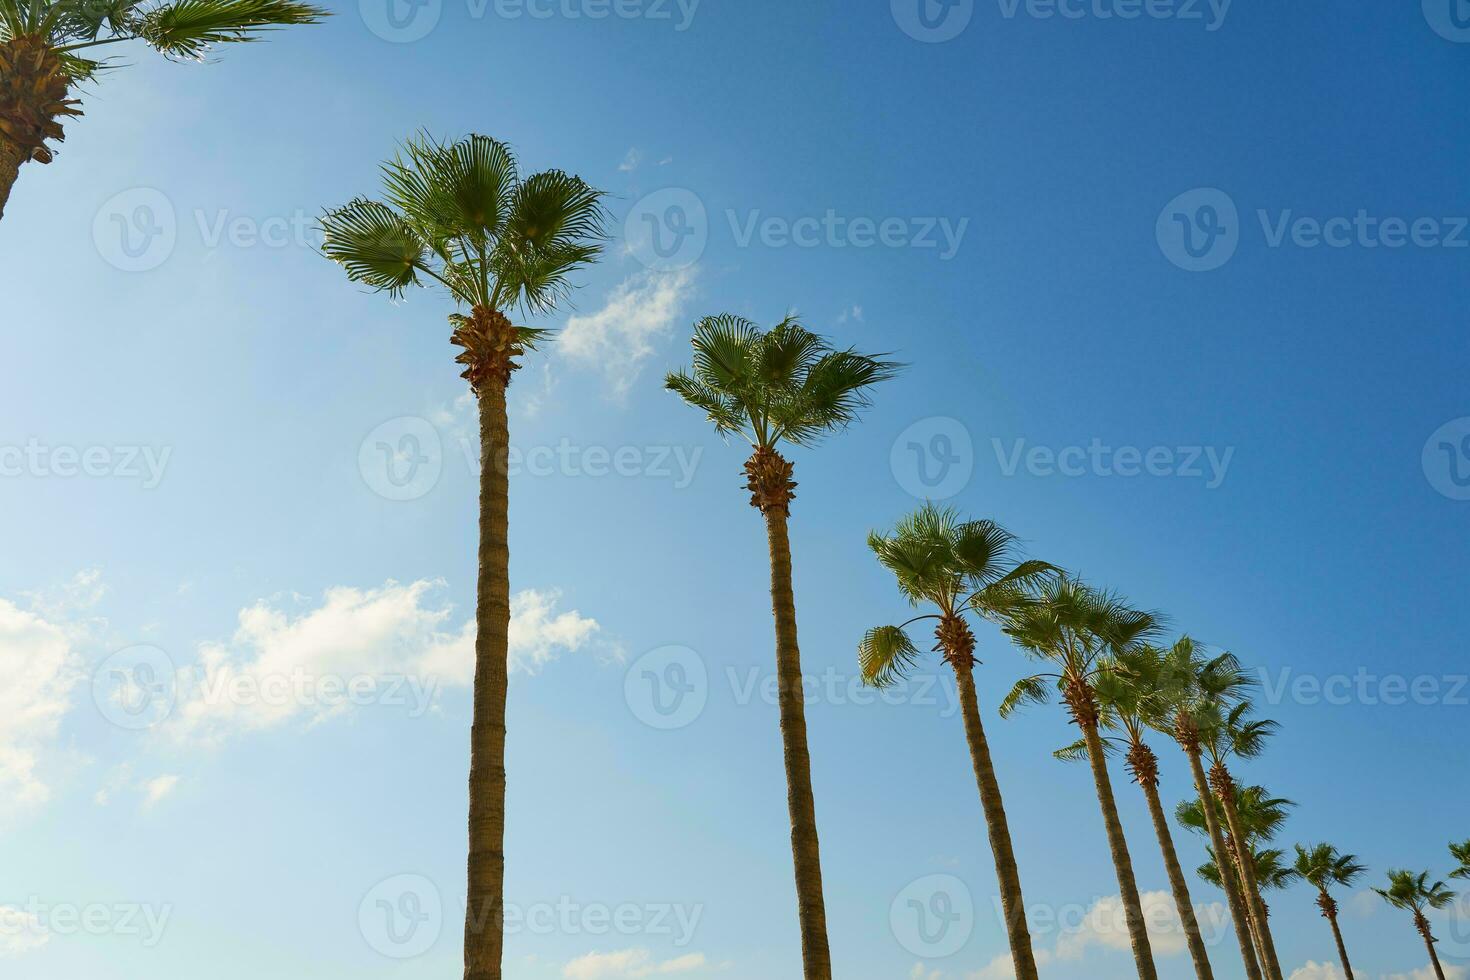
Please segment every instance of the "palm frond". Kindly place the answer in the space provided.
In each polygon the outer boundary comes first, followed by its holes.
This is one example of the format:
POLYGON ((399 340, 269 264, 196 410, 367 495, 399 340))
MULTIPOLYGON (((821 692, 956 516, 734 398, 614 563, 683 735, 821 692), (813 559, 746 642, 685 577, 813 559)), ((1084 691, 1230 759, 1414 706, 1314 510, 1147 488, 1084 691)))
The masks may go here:
POLYGON ((1002 718, 1008 718, 1025 706, 1049 703, 1055 684, 1048 683, 1048 679, 1041 674, 1019 680, 1002 702, 999 708, 999 713, 1002 718))
POLYGON ((871 629, 863 636, 858 652, 861 675, 865 684, 880 688, 890 686, 905 677, 908 671, 917 663, 919 652, 902 627, 889 625, 871 629))
POLYGON ((340 208, 325 212, 320 221, 324 239, 323 250, 327 257, 341 265, 351 279, 398 297, 410 286, 419 284, 419 273, 428 271, 425 260, 428 249, 422 237, 399 213, 379 202, 358 198, 340 208))
POLYGON ((324 9, 294 0, 173 0, 144 12, 133 26, 134 33, 156 50, 174 57, 201 59, 213 45, 258 40, 262 32, 284 26, 316 23, 329 13, 324 9))

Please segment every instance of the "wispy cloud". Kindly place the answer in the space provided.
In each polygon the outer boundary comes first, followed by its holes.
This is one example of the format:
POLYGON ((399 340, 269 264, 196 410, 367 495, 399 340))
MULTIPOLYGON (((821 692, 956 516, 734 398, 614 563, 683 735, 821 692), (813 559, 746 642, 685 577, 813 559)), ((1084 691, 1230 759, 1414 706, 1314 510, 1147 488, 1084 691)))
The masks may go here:
POLYGON ((71 707, 73 690, 83 677, 67 626, 21 608, 6 599, 0 599, 0 798, 24 807, 46 802, 51 792, 40 770, 42 757, 57 737, 61 721, 71 707))
POLYGON ((601 309, 591 314, 571 316, 558 337, 557 350, 570 361, 602 371, 614 396, 623 397, 639 377, 643 365, 655 350, 655 343, 670 332, 692 295, 696 277, 691 268, 668 272, 647 271, 628 278, 614 289, 601 309))
POLYGON ((615 980, 679 974, 705 969, 709 966, 703 953, 692 953, 661 961, 656 960, 648 949, 637 948, 604 953, 594 952, 572 960, 563 967, 562 976, 571 980, 615 980))
POLYGON ((636 170, 642 161, 643 155, 639 149, 635 147, 629 149, 623 160, 619 165, 618 170, 621 172, 632 172, 636 170))

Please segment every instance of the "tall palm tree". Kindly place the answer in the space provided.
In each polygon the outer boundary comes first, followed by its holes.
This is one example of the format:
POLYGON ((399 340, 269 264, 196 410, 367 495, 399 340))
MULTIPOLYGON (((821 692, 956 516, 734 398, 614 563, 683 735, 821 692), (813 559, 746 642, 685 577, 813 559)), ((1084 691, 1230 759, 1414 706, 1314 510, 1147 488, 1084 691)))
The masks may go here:
POLYGON ((935 620, 935 649, 955 673, 968 745, 995 864, 1015 974, 1018 980, 1036 980, 1038 974, 1006 812, 982 723, 974 677, 976 638, 965 615, 967 610, 994 619, 1025 598, 1018 590, 1056 570, 1043 561, 1016 562, 1014 536, 991 521, 961 521, 956 511, 928 504, 899 522, 890 534, 871 533, 867 542, 881 564, 895 575, 900 591, 913 607, 932 606, 939 612, 922 614, 899 625, 880 626, 868 631, 858 649, 864 682, 882 688, 904 677, 920 654, 905 628, 921 621, 935 620))
POLYGON ((1458 868, 1450 873, 1450 878, 1463 879, 1470 879, 1470 840, 1460 843, 1453 843, 1448 846, 1453 858, 1458 862, 1458 868))
MULTIPOLYGON (((1198 980, 1213 980, 1213 971, 1174 840, 1160 797, 1160 769, 1158 756, 1144 738, 1149 726, 1160 723, 1169 710, 1165 677, 1165 653, 1154 645, 1141 645, 1104 661, 1094 686, 1102 712, 1102 730, 1115 733, 1104 738, 1105 744, 1116 744, 1125 754, 1127 768, 1144 793, 1195 971, 1198 980)), ((1080 741, 1056 754, 1067 762, 1087 758, 1086 741, 1080 741)))
POLYGON ((82 115, 79 99, 69 97, 74 86, 94 80, 112 64, 87 57, 93 48, 137 39, 169 58, 201 61, 214 44, 257 40, 265 30, 281 26, 312 23, 327 15, 324 9, 295 0, 166 0, 160 4, 138 0, 0 0, 0 217, 24 162, 51 163, 55 153, 49 144, 64 141, 63 119, 82 115))
POLYGON ((1059 691, 1073 722, 1079 726, 1092 773, 1120 891, 1136 967, 1141 980, 1157 980, 1142 904, 1107 765, 1106 749, 1100 733, 1102 714, 1095 686, 1105 659, 1149 641, 1162 628, 1156 615, 1131 608, 1120 596, 1092 588, 1074 577, 1055 577, 1034 591, 1034 601, 1018 604, 1004 615, 1002 629, 1025 651, 1058 667, 1057 674, 1040 674, 1020 680, 1001 705, 1001 715, 1006 718, 1024 704, 1048 702, 1053 688, 1059 691))
POLYGON ((544 330, 514 324, 510 314, 548 314, 568 295, 570 274, 596 259, 605 240, 602 195, 578 178, 554 169, 523 177, 508 145, 485 136, 472 135, 448 145, 423 137, 406 142, 400 155, 382 166, 384 201, 359 198, 323 215, 324 251, 354 280, 398 298, 415 286, 438 284, 464 312, 450 313, 451 343, 462 349, 455 358, 478 401, 481 458, 475 656, 469 785, 468 893, 464 940, 465 980, 500 980, 502 967, 505 801, 505 720, 508 667, 509 594, 507 389, 520 357, 550 335, 544 330))
POLYGON ((742 317, 726 314, 704 318, 694 326, 692 370, 669 373, 665 386, 705 414, 722 436, 739 433, 754 447, 744 469, 752 506, 761 511, 766 528, 770 560, 772 605, 775 624, 779 707, 805 978, 809 980, 831 980, 831 971, 807 736, 788 529, 790 503, 794 498, 793 466, 777 449, 783 443, 806 447, 855 421, 867 403, 870 386, 894 377, 900 365, 850 349, 834 350, 824 339, 804 329, 795 317, 788 317, 767 332, 742 317))
MULTIPOLYGON (((1275 848, 1266 848, 1252 844, 1249 849, 1257 882, 1263 891, 1282 891, 1296 879, 1296 875, 1286 860, 1285 851, 1275 848)), ((1196 870, 1202 879, 1218 887, 1222 886, 1221 869, 1216 855, 1211 851, 1207 862, 1196 870)), ((1268 906, 1267 915, 1271 914, 1268 906)))
POLYGON ((1229 829, 1228 850, 1234 857, 1244 885, 1243 892, 1251 926, 1260 949, 1262 965, 1269 980, 1284 980, 1259 885, 1255 877, 1255 868, 1246 851, 1250 836, 1238 809, 1236 785, 1228 764, 1231 759, 1254 759, 1264 752, 1266 739, 1280 727, 1275 722, 1249 718, 1255 707, 1249 700, 1241 700, 1226 711, 1222 711, 1206 729, 1203 744, 1211 763, 1209 775, 1210 783, 1229 829))
POLYGON ((1317 903, 1322 915, 1330 924, 1343 968, 1346 980, 1355 979, 1338 921, 1339 905, 1331 893, 1333 886, 1350 887, 1367 871, 1366 867, 1359 863, 1355 855, 1341 853, 1330 844, 1324 843, 1307 848, 1296 844, 1295 876, 1318 889, 1317 903))
MULTIPOLYGON (((1161 697, 1167 709, 1149 722, 1158 730, 1174 739, 1188 759, 1197 798, 1202 802, 1212 799, 1203 761, 1205 733, 1213 727, 1223 707, 1238 701, 1254 684, 1233 655, 1226 653, 1208 658, 1203 647, 1185 635, 1166 651, 1160 679, 1161 697)), ((1236 875, 1225 875, 1222 881, 1248 980, 1263 979, 1243 891, 1236 875)), ((1217 806, 1211 805, 1201 810, 1213 851, 1232 861, 1217 806)))
POLYGON ((1434 947, 1438 941, 1433 935, 1426 911, 1447 908, 1458 896, 1441 881, 1430 884, 1428 872, 1416 875, 1406 870, 1394 870, 1389 872, 1389 889, 1373 889, 1395 908, 1412 912, 1415 926, 1425 941, 1438 980, 1445 980, 1445 974, 1434 947))

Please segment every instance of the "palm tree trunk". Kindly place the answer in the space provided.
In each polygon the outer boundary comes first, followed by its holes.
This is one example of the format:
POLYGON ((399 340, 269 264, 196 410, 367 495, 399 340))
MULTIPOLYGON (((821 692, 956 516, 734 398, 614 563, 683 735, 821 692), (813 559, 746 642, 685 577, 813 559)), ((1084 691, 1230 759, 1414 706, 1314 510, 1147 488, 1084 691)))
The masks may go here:
POLYGON ((505 764, 509 610, 508 500, 508 427, 505 386, 492 384, 479 390, 481 469, 476 631, 469 785, 469 836, 468 883, 464 945, 464 980, 500 980, 502 974, 504 859, 506 776, 505 764))
POLYGON ((1336 903, 1325 889, 1322 889, 1318 904, 1323 910, 1324 917, 1329 921, 1334 937, 1346 980, 1355 980, 1353 972, 1337 918, 1336 903))
POLYGON ((1438 980, 1447 980, 1435 948, 1437 942, 1433 937, 1429 921, 1422 912, 1415 912, 1415 923, 1426 943, 1434 971, 1438 980))
POLYGON ((1237 864, 1245 883, 1245 896, 1252 926, 1262 947, 1263 965, 1270 980, 1284 980, 1264 904, 1261 897, 1248 840, 1243 830, 1235 800, 1233 781, 1222 766, 1214 769, 1217 797, 1225 814, 1236 853, 1237 864))
POLYGON ((1248 980, 1264 980, 1253 945, 1253 936, 1248 913, 1232 865, 1234 861, 1219 824, 1199 749, 1184 746, 1190 763, 1193 780, 1201 805, 1212 847, 1220 865, 1221 878, 1246 971, 1248 980))
POLYGON ((772 606, 775 622, 780 721, 788 792, 788 802, 805 980, 831 980, 832 972, 826 925, 818 838, 804 708, 804 696, 794 603, 787 510, 784 506, 764 508, 770 556, 772 606))
POLYGON ((972 671, 956 664, 955 669, 959 690, 965 731, 994 859, 1000 890, 1000 898, 1009 938, 1016 980, 1037 980, 1038 972, 1027 922, 1023 896, 1004 805, 984 731, 972 671))
POLYGON ((1099 802, 1105 822, 1107 838, 1119 885, 1134 957, 1140 980, 1158 980, 1132 864, 1108 773, 1104 749, 1095 717, 1082 716, 1078 719, 1085 738, 1099 802))
POLYGON ((3 218, 4 210, 9 198, 13 186, 17 180, 20 168, 26 157, 12 144, 0 138, 0 218, 3 218))
POLYGON ((1156 835, 1163 856, 1173 895, 1198 980, 1213 980, 1213 973, 1185 877, 1158 790, 1156 757, 1147 746, 1140 746, 1146 754, 1138 753, 1138 763, 1134 768, 1139 783, 1145 794, 1156 835))

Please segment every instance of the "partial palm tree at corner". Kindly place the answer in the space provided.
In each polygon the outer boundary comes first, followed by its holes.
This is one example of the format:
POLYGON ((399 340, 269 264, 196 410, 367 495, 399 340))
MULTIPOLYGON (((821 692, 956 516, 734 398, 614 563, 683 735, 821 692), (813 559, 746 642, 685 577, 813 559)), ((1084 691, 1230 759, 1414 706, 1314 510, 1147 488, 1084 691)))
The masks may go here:
POLYGON ((1330 844, 1322 843, 1309 848, 1296 844, 1295 875, 1318 890, 1317 903, 1323 917, 1329 922, 1336 944, 1346 980, 1355 979, 1338 921, 1339 905, 1331 893, 1333 887, 1350 887, 1368 870, 1358 862, 1355 855, 1341 853, 1330 844))
POLYGON ((79 99, 69 97, 76 85, 96 80, 112 64, 87 57, 94 48, 136 40, 173 59, 201 61, 215 44, 258 40, 263 31, 282 26, 314 23, 328 14, 325 9, 293 0, 169 0, 159 4, 139 0, 0 0, 0 218, 24 162, 51 163, 55 151, 51 145, 64 140, 63 120, 82 115, 79 99))
POLYGON ((1416 875, 1406 870, 1394 870, 1389 872, 1389 889, 1373 889, 1393 907, 1412 913, 1415 926, 1426 944, 1437 980, 1445 980, 1445 974, 1435 948, 1438 941, 1433 935, 1427 912, 1449 907, 1458 896, 1441 881, 1430 884, 1428 872, 1416 875))
POLYGON ((1052 689, 1058 689, 1074 723, 1079 726, 1092 773, 1122 900, 1131 946, 1140 980, 1158 980, 1132 860, 1125 837, 1107 765, 1106 749, 1100 733, 1102 714, 1094 685, 1105 659, 1148 642, 1161 628, 1155 615, 1132 608, 1117 595, 1093 589, 1075 578, 1057 577, 1036 590, 1030 602, 1019 604, 1006 615, 1002 630, 1031 655, 1056 665, 1060 673, 1023 678, 1001 704, 1001 717, 1008 717, 1023 704, 1049 701, 1052 689))
POLYGON ((1448 846, 1452 857, 1457 861, 1458 868, 1450 873, 1451 878, 1466 880, 1470 880, 1470 840, 1460 843, 1453 843, 1448 846))
POLYGON ((553 169, 523 177, 508 146, 486 136, 473 135, 448 145, 424 137, 408 142, 398 157, 382 166, 385 200, 358 199, 323 215, 324 251, 354 280, 398 298, 412 287, 438 284, 464 312, 449 313, 450 343, 462 349, 455 358, 478 401, 481 457, 475 655, 469 784, 468 892, 464 940, 464 980, 500 980, 502 972, 505 809, 505 753, 509 610, 507 387, 522 355, 548 336, 548 332, 514 324, 510 313, 550 313, 569 292, 569 275, 597 258, 605 238, 601 194, 576 177, 553 169))
POLYGON ((863 681, 882 688, 904 677, 920 654, 905 630, 912 623, 934 620, 935 649, 955 673, 968 745, 999 882, 1001 906, 1008 933, 1015 976, 1020 980, 1034 980, 1038 977, 1019 876, 1003 801, 981 719, 974 677, 976 638, 965 616, 967 610, 992 618, 1024 598, 1017 590, 1056 571, 1043 561, 1016 562, 1014 536, 991 521, 961 521, 956 512, 929 504, 899 522, 890 534, 871 533, 867 542, 881 564, 895 575, 900 591, 912 606, 928 605, 938 609, 898 625, 880 626, 868 631, 858 648, 863 681))
POLYGON ((694 326, 692 370, 669 373, 665 386, 704 414, 721 435, 741 434, 754 448, 743 469, 752 504, 764 517, 769 551, 772 607, 775 624, 779 706, 805 980, 830 980, 832 973, 825 914, 792 580, 792 560, 788 529, 790 503, 795 497, 792 465, 777 449, 783 442, 805 448, 855 421, 867 403, 870 386, 894 377, 900 365, 851 350, 836 350, 790 316, 765 333, 749 320, 728 314, 704 318, 694 326))
MULTIPOLYGON (((1160 775, 1159 759, 1144 737, 1149 726, 1162 724, 1170 709, 1164 677, 1165 653, 1153 645, 1140 645, 1104 661, 1093 686, 1102 710, 1102 729, 1118 734, 1104 739, 1106 745, 1115 742, 1125 753, 1127 768, 1144 793, 1197 979, 1213 980, 1213 970, 1159 791, 1160 775)), ((1056 753, 1063 761, 1078 761, 1088 758, 1084 739, 1056 753)))

